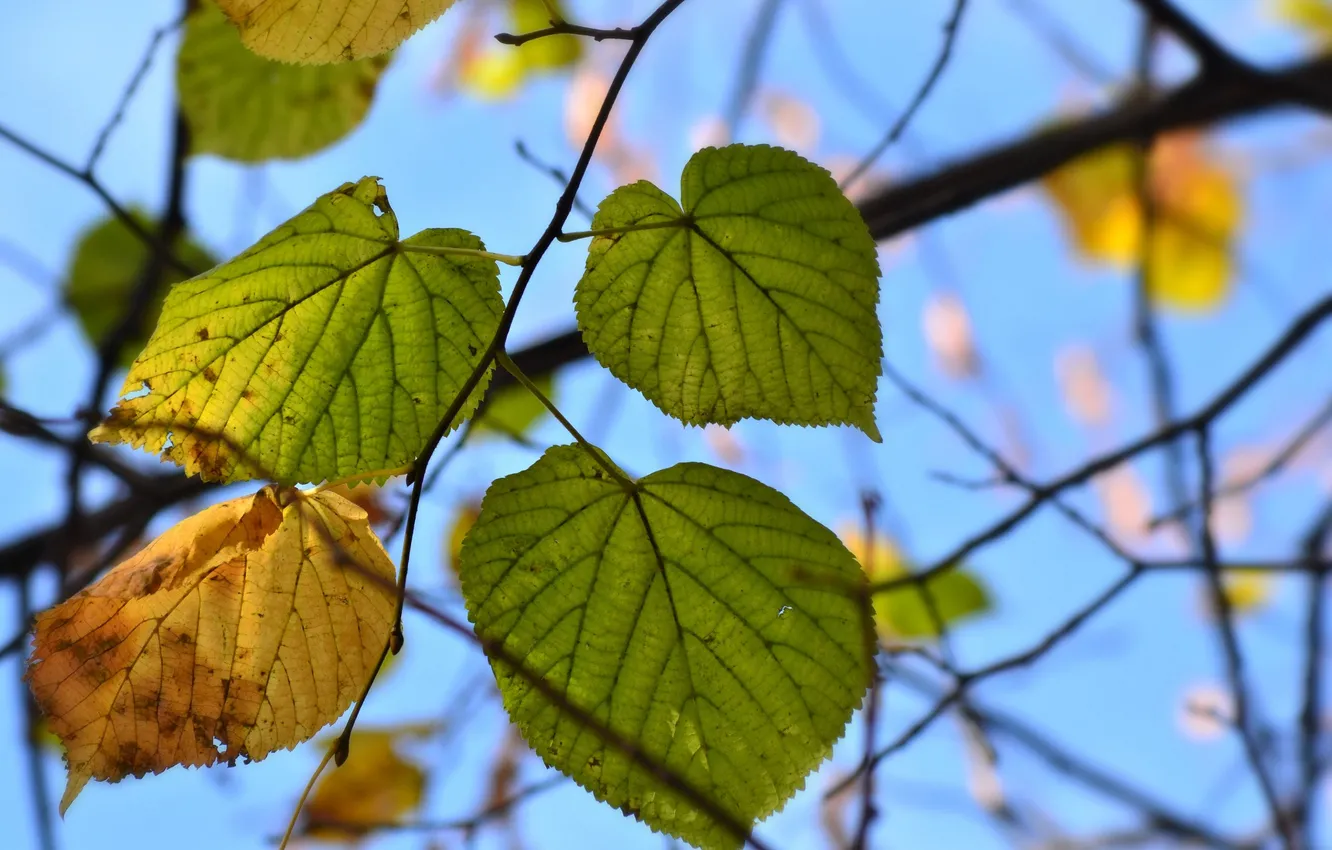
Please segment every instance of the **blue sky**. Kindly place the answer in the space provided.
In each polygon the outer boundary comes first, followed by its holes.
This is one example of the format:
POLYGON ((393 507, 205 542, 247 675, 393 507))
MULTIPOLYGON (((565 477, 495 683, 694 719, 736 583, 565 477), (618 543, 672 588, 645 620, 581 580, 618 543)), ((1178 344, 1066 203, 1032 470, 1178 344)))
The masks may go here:
MULTIPOLYGON (((1057 218, 1041 194, 1023 189, 928 228, 927 257, 919 241, 885 252, 881 310, 887 358, 993 443, 1005 446, 998 411, 1016 409, 1035 474, 1046 478, 1151 428, 1145 367, 1132 343, 1130 283, 1123 274, 1087 266, 1071 256, 1057 218), (956 291, 967 305, 989 377, 986 390, 942 377, 921 337, 921 309, 940 290, 956 291), (1070 342, 1094 346, 1118 395, 1117 417, 1106 433, 1091 434, 1066 416, 1053 369, 1054 354, 1070 342)), ((405 234, 430 226, 467 227, 498 252, 522 254, 545 226, 559 187, 513 154, 515 139, 563 168, 576 156, 563 136, 563 80, 541 81, 500 106, 437 96, 428 86, 456 31, 456 12, 414 37, 394 58, 365 126, 329 150, 300 162, 246 170, 205 156, 191 162, 188 217, 196 234, 220 256, 231 255, 330 188, 370 173, 382 177, 405 234)), ((1012 713, 1190 815, 1238 832, 1257 823, 1263 809, 1232 739, 1199 744, 1181 734, 1176 714, 1188 686, 1220 681, 1214 634, 1196 612, 1199 587, 1189 575, 1162 574, 1138 585, 1036 668, 997 678, 977 691, 983 703, 1012 713)), ((1161 327, 1179 378, 1181 410, 1194 410, 1252 361, 1299 309, 1330 289, 1322 242, 1332 170, 1316 159, 1294 170, 1263 167, 1273 152, 1297 146, 1317 125, 1277 115, 1226 128, 1216 141, 1247 163, 1246 221, 1235 291, 1221 310, 1203 317, 1164 317, 1161 327)), ((861 488, 879 488, 891 506, 892 526, 914 557, 925 563, 1016 506, 1019 493, 963 490, 935 479, 933 470, 980 478, 990 471, 951 434, 884 384, 879 395, 880 446, 844 429, 802 429, 747 422, 732 429, 749 457, 740 469, 783 490, 811 515, 832 526, 855 517, 861 488)), ((62 157, 81 163, 156 27, 174 17, 174 3, 146 0, 133 5, 13 4, 0 35, 0 123, 62 157)), ((261 848, 281 827, 318 753, 310 745, 237 770, 186 771, 86 790, 59 827, 62 847, 261 848)), ((973 0, 950 69, 911 129, 912 147, 933 164, 1030 130, 1070 100, 1108 94, 1076 73, 999 0, 973 0)), ((690 153, 689 128, 725 107, 738 61, 737 46, 758 3, 690 1, 654 37, 626 89, 620 115, 629 139, 648 146, 667 191, 690 153)), ((1022 651, 1120 575, 1122 567, 1059 515, 1044 511, 1015 534, 972 558, 996 597, 996 612, 957 631, 955 649, 964 668, 1022 651)), ((966 791, 967 759, 956 719, 949 716, 880 771, 882 846, 969 850, 1008 846, 966 791)), ((0 144, 0 175, 11 202, 0 206, 0 240, 20 247, 56 279, 35 281, 0 262, 0 339, 48 309, 77 233, 104 213, 85 187, 0 144)), ((718 461, 699 431, 683 429, 630 392, 606 395, 611 377, 587 362, 559 375, 556 398, 567 415, 632 473, 645 473, 681 460, 718 461)), ((839 48, 887 105, 905 104, 933 60, 948 2, 858 2, 829 3, 839 48)), ((815 106, 823 129, 815 158, 865 152, 894 118, 836 90, 812 49, 802 0, 790 0, 781 19, 762 80, 815 106)), ((403 661, 369 701, 363 723, 435 719, 489 675, 477 651, 412 616, 403 661)), ((165 43, 97 172, 116 199, 155 206, 163 188, 174 37, 165 43)), ((415 584, 460 613, 440 556, 457 505, 482 493, 489 480, 533 462, 529 450, 493 443, 461 456, 424 503, 413 562, 415 584)), ((1328 394, 1326 333, 1221 422, 1214 437, 1219 452, 1288 435, 1328 394)), ((67 319, 5 362, 10 401, 41 416, 63 417, 81 403, 96 363, 75 322, 67 319)), ((1285 725, 1296 710, 1300 581, 1284 580, 1274 601, 1240 630, 1261 712, 1285 725)), ((568 784, 526 804, 517 821, 531 847, 655 847, 661 840, 568 784)), ((474 779, 505 731, 498 708, 470 713, 449 743, 424 744, 418 756, 436 767, 425 815, 439 820, 473 812, 485 791, 474 779)), ((6 540, 63 512, 62 459, 13 440, 0 440, 0 539, 6 540)), ((1230 558, 1284 558, 1326 495, 1315 475, 1302 473, 1262 490, 1250 537, 1225 553, 1230 558)), ((1123 814, 1014 750, 1001 765, 1006 788, 1075 832, 1124 823, 1123 814)), ((556 247, 543 262, 518 315, 514 344, 566 329, 585 247, 556 247)), ((1273 62, 1295 57, 1302 45, 1249 0, 1181 4, 1248 57, 1273 62)), ((1046 2, 1113 73, 1128 74, 1137 26, 1128 1, 1086 0, 1075 5, 1046 2)), ((11 847, 33 844, 24 759, 13 736, 0 769, 0 798, 11 847)), ((804 793, 759 831, 780 847, 821 847, 816 793, 804 793)), ((888 688, 880 740, 889 739, 930 707, 903 687, 888 688)), ((651 4, 594 1, 572 4, 578 21, 632 24, 651 4)), ((18 659, 0 664, 0 729, 19 735, 18 659)), ((818 791, 860 752, 857 723, 830 768, 807 783, 818 791)), ((1165 506, 1158 455, 1137 464, 1158 508, 1165 506)), ((595 168, 581 196, 592 204, 613 187, 607 172, 595 168)), ((1164 76, 1177 79, 1189 70, 1182 53, 1164 51, 1164 76)), ((771 129, 754 116, 741 129, 745 141, 771 141, 771 129)), ((13 632, 15 603, 7 590, 0 604, 0 635, 13 632)), ((556 423, 545 422, 533 436, 541 445, 568 441, 556 423)), ((923 164, 895 150, 883 162, 895 174, 923 164)), ((1095 517, 1102 511, 1092 490, 1071 498, 1095 517)), ((419 847, 421 836, 387 838, 374 846, 419 847)), ((57 798, 64 770, 54 756, 48 766, 57 798)), ((107 498, 111 483, 98 480, 88 497, 107 498)), ((36 598, 50 599, 51 582, 39 581, 36 598)))

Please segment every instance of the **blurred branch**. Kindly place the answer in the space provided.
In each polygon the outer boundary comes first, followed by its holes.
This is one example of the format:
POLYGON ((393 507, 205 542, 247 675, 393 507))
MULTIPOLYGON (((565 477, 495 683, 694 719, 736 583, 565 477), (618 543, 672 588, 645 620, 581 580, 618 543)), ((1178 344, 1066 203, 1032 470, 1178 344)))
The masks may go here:
POLYGON ((953 10, 944 24, 943 42, 936 59, 916 93, 904 111, 879 141, 841 182, 843 191, 862 177, 888 148, 904 133, 912 119, 927 99, 942 75, 952 55, 963 15, 967 6, 967 0, 954 0, 953 10))
POLYGON ((1299 794, 1295 801, 1291 818, 1293 829, 1298 830, 1301 846, 1310 850, 1314 847, 1314 815, 1322 747, 1322 705, 1323 671, 1326 660, 1324 633, 1326 628, 1326 601, 1328 566, 1322 558, 1332 530, 1332 502, 1322 511, 1306 536, 1302 547, 1304 559, 1314 570, 1309 574, 1305 612, 1303 692, 1298 720, 1299 794))
POLYGON ((1244 657, 1236 633, 1232 604, 1224 584, 1212 528, 1213 468, 1210 445, 1210 423, 1202 423, 1195 430, 1195 444, 1200 471, 1199 482, 1201 510, 1196 522, 1197 547, 1205 562, 1205 575, 1222 648, 1227 680, 1234 706, 1233 726, 1240 739, 1250 767, 1257 781, 1283 846, 1288 850, 1295 850, 1296 841, 1280 802, 1254 728, 1245 671, 1244 657))
POLYGON ((1292 353, 1332 314, 1332 295, 1327 295, 1296 318, 1283 334, 1247 369, 1200 410, 1190 416, 1181 418, 1150 434, 1094 458, 1075 469, 1046 484, 1036 485, 1025 502, 1017 509, 965 541, 931 566, 910 577, 882 582, 875 586, 875 591, 887 590, 929 577, 952 567, 974 551, 1006 534, 1053 497, 1070 487, 1078 485, 1146 451, 1182 435, 1208 426, 1247 394, 1292 353))
MULTIPOLYGON (((1246 492, 1280 473, 1332 420, 1332 398, 1328 398, 1323 405, 1299 430, 1258 472, 1249 477, 1226 486, 1219 487, 1213 495, 1213 500, 1246 492)), ((1168 522, 1180 520, 1197 507, 1197 501, 1191 500, 1151 520, 1149 527, 1154 529, 1168 522)))
POLYGON ((731 134, 736 134, 749 109, 756 91, 763 62, 774 32, 778 13, 785 0, 762 0, 746 37, 733 89, 723 116, 725 124, 731 134))

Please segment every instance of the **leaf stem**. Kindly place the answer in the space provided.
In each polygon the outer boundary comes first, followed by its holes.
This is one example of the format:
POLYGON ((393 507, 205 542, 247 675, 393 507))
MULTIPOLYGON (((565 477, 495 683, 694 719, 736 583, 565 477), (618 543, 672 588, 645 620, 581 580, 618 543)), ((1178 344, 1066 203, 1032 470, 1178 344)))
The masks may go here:
POLYGON ((570 242, 585 238, 621 234, 631 232, 671 228, 686 228, 692 226, 693 220, 689 215, 674 219, 629 225, 619 227, 601 228, 575 232, 561 233, 556 238, 561 242, 570 242))
POLYGON ((527 377, 505 351, 497 352, 496 360, 504 368, 526 389, 539 400, 542 404, 569 432, 580 446, 628 493, 633 494, 637 489, 637 485, 604 456, 603 452, 584 438, 572 424, 563 415, 552 401, 544 395, 532 380, 527 377))
POLYGON ((285 850, 293 834, 301 812, 317 780, 332 759, 338 748, 337 744, 330 746, 306 784, 292 814, 286 829, 279 844, 278 850, 285 850))
POLYGON ((408 243, 398 243, 398 249, 406 253, 417 253, 438 256, 458 256, 477 257, 491 260, 512 266, 521 267, 527 258, 521 256, 496 253, 482 250, 448 246, 431 246, 408 243))

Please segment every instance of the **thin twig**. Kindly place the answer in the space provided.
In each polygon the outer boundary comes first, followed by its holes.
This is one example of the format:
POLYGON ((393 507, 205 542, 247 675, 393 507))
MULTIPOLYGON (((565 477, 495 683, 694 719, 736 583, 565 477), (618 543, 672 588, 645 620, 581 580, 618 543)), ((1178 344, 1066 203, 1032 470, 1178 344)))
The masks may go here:
POLYGON ((841 188, 844 192, 870 169, 878 159, 905 131, 916 113, 924 103, 947 67, 960 27, 961 20, 967 5, 967 0, 954 0, 953 11, 945 23, 942 47, 928 74, 903 113, 880 140, 841 182, 841 188))

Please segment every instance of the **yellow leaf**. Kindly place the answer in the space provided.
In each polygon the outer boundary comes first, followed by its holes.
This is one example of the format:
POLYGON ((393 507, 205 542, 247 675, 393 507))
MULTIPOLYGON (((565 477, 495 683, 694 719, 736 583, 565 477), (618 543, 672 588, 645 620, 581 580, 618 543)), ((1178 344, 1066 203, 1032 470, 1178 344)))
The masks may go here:
MULTIPOLYGON (((1156 304, 1182 311, 1201 311, 1217 306, 1227 295, 1232 274, 1231 247, 1242 220, 1242 201, 1235 177, 1205 150, 1197 133, 1181 132, 1162 137, 1154 147, 1149 165, 1154 221, 1152 242, 1149 253, 1149 295, 1156 304)), ((1136 182, 1135 153, 1131 145, 1114 145, 1092 152, 1047 175, 1042 182, 1062 215, 1078 253, 1086 258, 1124 269, 1132 268, 1139 260, 1143 223, 1136 182)))
POLYGON ((472 53, 461 61, 458 70, 458 85, 481 100, 501 100, 511 96, 516 92, 526 76, 527 67, 521 56, 511 48, 501 47, 492 47, 472 53))
POLYGON ((1223 576, 1223 590, 1234 613, 1240 615, 1254 613, 1266 606, 1272 599, 1274 592, 1274 575, 1270 570, 1260 569, 1233 568, 1226 570, 1223 576))
POLYGON ((314 64, 345 62, 378 55, 393 49, 417 31, 440 16, 453 4, 454 0, 217 0, 223 12, 239 28, 244 44, 257 54, 279 61, 314 64))
POLYGON ((1277 17, 1300 29, 1323 45, 1332 44, 1332 4, 1324 0, 1275 0, 1274 9, 1277 17))
POLYGON ((95 584, 35 618, 33 655, 26 675, 37 703, 66 747, 69 778, 60 811, 65 810, 90 778, 113 781, 162 771, 174 765, 199 766, 262 759, 274 750, 291 748, 338 718, 361 692, 386 643, 394 614, 394 567, 368 525, 365 512, 334 493, 308 494, 266 487, 255 494, 215 505, 177 524, 95 584))
POLYGON ((452 526, 449 536, 448 543, 449 548, 447 554, 451 575, 456 579, 460 554, 464 539, 475 523, 480 513, 480 503, 476 501, 469 501, 461 506, 452 526))
POLYGON ((419 765, 402 758, 397 749, 398 739, 406 734, 400 729, 356 731, 351 738, 348 758, 340 767, 324 775, 315 788, 307 805, 306 835, 317 840, 340 841, 356 840, 378 827, 397 823, 406 815, 420 807, 427 778, 419 765))

